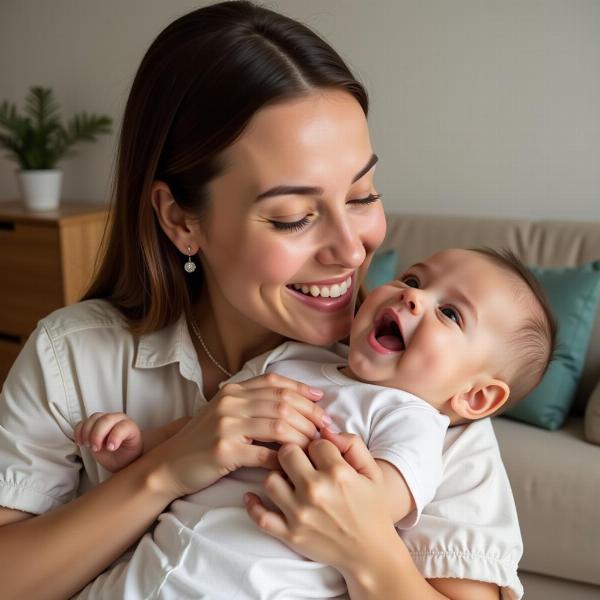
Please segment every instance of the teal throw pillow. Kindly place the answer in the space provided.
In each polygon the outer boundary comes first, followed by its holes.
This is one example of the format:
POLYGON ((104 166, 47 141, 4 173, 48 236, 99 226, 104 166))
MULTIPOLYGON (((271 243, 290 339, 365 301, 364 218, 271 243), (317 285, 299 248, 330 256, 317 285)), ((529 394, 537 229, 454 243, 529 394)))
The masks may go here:
POLYGON ((369 291, 394 279, 396 272, 396 266, 398 257, 396 250, 392 249, 377 253, 373 257, 365 279, 365 284, 368 292, 369 291))
POLYGON ((600 260, 575 268, 543 268, 533 267, 532 270, 546 291, 559 325, 557 350, 546 374, 538 386, 518 404, 507 411, 503 415, 543 428, 553 430, 561 427, 570 411, 584 363, 600 298, 600 260))

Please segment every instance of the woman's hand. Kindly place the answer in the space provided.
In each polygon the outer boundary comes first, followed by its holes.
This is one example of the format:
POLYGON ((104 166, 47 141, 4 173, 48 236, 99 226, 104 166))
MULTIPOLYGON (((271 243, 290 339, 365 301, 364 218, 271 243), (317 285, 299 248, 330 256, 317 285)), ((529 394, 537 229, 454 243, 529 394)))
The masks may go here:
POLYGON ((315 403, 323 393, 306 385, 269 372, 238 384, 226 384, 198 415, 194 417, 179 432, 152 451, 160 462, 161 470, 177 497, 201 490, 227 474, 241 467, 261 467, 269 469, 278 469, 277 451, 262 445, 253 445, 252 441, 286 443, 306 448, 321 427, 331 422, 322 408, 315 403))
POLYGON ((277 472, 270 473, 264 484, 269 497, 281 510, 282 514, 267 510, 259 498, 253 494, 246 495, 248 513, 258 526, 306 557, 335 567, 345 576, 357 577, 368 556, 381 556, 382 549, 393 547, 399 541, 390 516, 381 470, 360 438, 350 434, 335 434, 328 430, 322 430, 323 439, 310 442, 307 455, 299 446, 285 445, 279 450, 279 462, 289 481, 277 472))

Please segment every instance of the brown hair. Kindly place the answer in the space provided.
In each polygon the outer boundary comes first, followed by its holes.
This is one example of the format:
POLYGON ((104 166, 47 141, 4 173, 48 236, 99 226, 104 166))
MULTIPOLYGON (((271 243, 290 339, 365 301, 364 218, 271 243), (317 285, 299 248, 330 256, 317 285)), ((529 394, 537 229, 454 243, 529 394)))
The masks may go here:
POLYGON ((219 154, 240 136, 255 113, 267 105, 308 94, 316 88, 336 88, 352 94, 367 115, 369 97, 339 55, 322 39, 304 25, 285 16, 245 1, 228 1, 201 8, 183 16, 169 25, 151 44, 136 74, 124 113, 112 197, 111 223, 100 269, 83 299, 106 298, 124 314, 133 332, 142 333, 163 328, 189 310, 202 285, 201 268, 191 276, 183 271, 184 258, 159 226, 151 202, 151 187, 155 180, 165 181, 178 204, 189 213, 201 219, 209 206, 207 184, 224 170, 219 154))
POLYGON ((507 381, 510 389, 509 400, 495 414, 503 412, 520 401, 538 385, 546 372, 556 350, 558 325, 545 291, 531 270, 511 251, 506 249, 498 250, 486 247, 470 249, 490 258, 499 266, 514 274, 526 286, 541 310, 528 314, 510 340, 510 362, 508 370, 510 374, 507 381))

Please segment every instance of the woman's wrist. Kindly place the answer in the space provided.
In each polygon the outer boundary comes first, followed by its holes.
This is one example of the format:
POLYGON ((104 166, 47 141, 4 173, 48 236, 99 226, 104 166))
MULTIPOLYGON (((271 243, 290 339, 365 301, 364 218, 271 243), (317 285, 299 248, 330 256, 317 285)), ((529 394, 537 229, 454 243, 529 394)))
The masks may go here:
POLYGON ((167 440, 181 430, 191 419, 191 417, 182 417, 163 426, 142 431, 143 447, 142 453, 146 453, 167 440))
POLYGON ((372 547, 364 551, 360 550, 356 553, 359 562, 350 568, 342 571, 351 600, 407 600, 417 598, 421 600, 440 600, 447 598, 432 588, 416 567, 406 547, 394 528, 392 534, 386 539, 379 540, 376 548, 372 547))
POLYGON ((340 570, 346 581, 349 589, 353 589, 356 594, 351 594, 351 599, 362 598, 377 598, 376 591, 386 591, 385 582, 389 581, 396 574, 404 570, 407 564, 413 563, 410 556, 395 529, 392 525, 389 533, 383 538, 369 540, 368 547, 358 548, 353 552, 353 563, 340 570))
POLYGON ((185 490, 182 490, 180 485, 173 476, 168 461, 160 450, 160 444, 146 453, 133 462, 127 470, 132 469, 138 472, 139 479, 138 480, 145 493, 155 498, 166 506, 171 502, 185 494, 185 490))

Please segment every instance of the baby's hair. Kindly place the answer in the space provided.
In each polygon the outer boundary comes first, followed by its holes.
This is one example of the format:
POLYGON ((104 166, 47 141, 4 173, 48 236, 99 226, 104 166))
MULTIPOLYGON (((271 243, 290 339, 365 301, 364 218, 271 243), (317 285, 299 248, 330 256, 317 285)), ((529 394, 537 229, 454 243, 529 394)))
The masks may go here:
POLYGON ((502 412, 515 405, 537 386, 546 372, 556 350, 558 325, 547 296, 539 281, 528 267, 509 249, 496 250, 488 247, 470 249, 484 255, 501 267, 516 275, 519 280, 526 285, 541 310, 537 310, 526 316, 510 340, 510 355, 509 375, 506 382, 510 388, 509 400, 495 414, 502 412))

